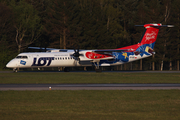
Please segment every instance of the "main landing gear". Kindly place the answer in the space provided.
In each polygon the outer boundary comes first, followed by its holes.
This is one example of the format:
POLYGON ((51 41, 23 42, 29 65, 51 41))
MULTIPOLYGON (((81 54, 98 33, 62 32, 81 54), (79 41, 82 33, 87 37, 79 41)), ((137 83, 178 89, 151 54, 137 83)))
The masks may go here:
POLYGON ((70 68, 69 67, 65 67, 64 70, 64 72, 70 72, 70 68))
POLYGON ((102 70, 100 68, 98 69, 95 68, 95 71, 98 72, 102 72, 102 70))
POLYGON ((98 72, 102 72, 101 68, 99 66, 99 61, 93 61, 95 67, 95 71, 98 72))

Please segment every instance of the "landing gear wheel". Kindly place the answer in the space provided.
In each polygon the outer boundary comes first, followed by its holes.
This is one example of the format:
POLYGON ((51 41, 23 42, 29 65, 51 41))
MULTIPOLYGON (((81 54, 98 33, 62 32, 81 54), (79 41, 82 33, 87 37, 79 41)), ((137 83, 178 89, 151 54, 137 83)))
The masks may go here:
POLYGON ((100 69, 95 69, 96 72, 101 72, 103 71, 99 68, 100 69))
POLYGON ((70 70, 70 68, 66 67, 64 68, 64 72, 69 72, 70 70))
POLYGON ((16 73, 19 71, 17 70, 19 69, 15 68, 14 67, 13 72, 17 72, 16 73))

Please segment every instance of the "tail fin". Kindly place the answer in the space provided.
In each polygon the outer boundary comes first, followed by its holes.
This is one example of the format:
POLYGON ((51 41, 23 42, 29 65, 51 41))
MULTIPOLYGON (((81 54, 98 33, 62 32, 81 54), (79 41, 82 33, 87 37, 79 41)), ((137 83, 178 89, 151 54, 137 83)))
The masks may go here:
POLYGON ((162 24, 145 24, 144 27, 145 27, 145 31, 143 36, 142 37, 140 41, 137 45, 137 47, 136 51, 140 52, 144 52, 144 51, 152 53, 154 48, 155 43, 156 41, 160 26, 162 26, 162 24))
POLYGON ((153 50, 157 37, 159 30, 160 27, 173 27, 172 25, 168 25, 156 24, 147 24, 143 25, 135 25, 138 26, 143 26, 145 27, 145 31, 139 43, 134 45, 129 46, 121 48, 119 49, 130 49, 131 51, 142 52, 146 52, 144 51, 151 53, 153 52, 153 50))

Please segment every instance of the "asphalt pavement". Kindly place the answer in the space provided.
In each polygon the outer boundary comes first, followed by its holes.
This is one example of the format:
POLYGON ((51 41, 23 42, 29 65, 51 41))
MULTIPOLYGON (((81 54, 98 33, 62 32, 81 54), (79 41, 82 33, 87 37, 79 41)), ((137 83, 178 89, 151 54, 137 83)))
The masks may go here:
POLYGON ((180 89, 180 84, 0 84, 0 89, 1 91, 8 90, 22 90, 20 91, 27 90, 165 90, 176 89, 180 89))

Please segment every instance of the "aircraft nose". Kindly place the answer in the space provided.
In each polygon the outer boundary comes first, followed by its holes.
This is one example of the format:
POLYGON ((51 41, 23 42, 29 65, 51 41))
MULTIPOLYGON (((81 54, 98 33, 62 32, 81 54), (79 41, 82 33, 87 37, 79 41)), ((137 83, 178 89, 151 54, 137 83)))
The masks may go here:
POLYGON ((7 68, 11 68, 15 67, 15 66, 12 61, 11 61, 7 63, 6 66, 7 68))
POLYGON ((8 68, 12 67, 11 66, 10 62, 6 64, 6 67, 8 68))

